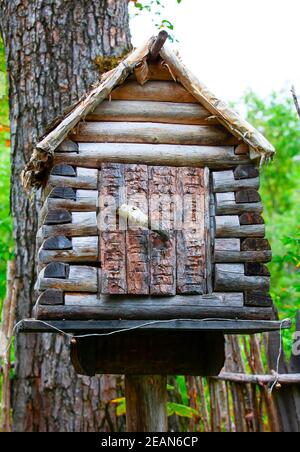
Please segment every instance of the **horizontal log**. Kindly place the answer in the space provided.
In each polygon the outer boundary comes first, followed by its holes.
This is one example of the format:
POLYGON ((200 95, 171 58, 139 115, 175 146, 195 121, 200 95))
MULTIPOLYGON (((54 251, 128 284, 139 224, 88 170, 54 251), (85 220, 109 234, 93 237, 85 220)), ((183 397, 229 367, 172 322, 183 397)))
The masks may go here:
POLYGON ((72 241, 68 238, 64 236, 53 236, 46 239, 43 244, 43 249, 46 250, 51 250, 64 249, 64 250, 68 249, 72 249, 72 241))
POLYGON ((72 219, 72 223, 65 224, 49 225, 42 225, 38 231, 37 235, 38 241, 49 237, 50 236, 67 236, 75 237, 97 235, 98 231, 97 223, 96 212, 71 212, 72 219))
MULTIPOLYGON (((218 145, 216 146, 233 145, 236 143, 237 139, 231 135, 228 131, 220 126, 211 125, 191 125, 173 124, 129 122, 80 122, 76 128, 75 134, 73 135, 74 139, 79 142, 116 143, 137 143, 160 144, 197 145, 218 145)), ((238 186, 248 188, 250 184, 242 183, 238 186)), ((250 187, 256 186, 253 182, 250 187)))
POLYGON ((113 100, 136 100, 170 102, 179 103, 177 102, 188 103, 198 103, 196 99, 190 94, 178 83, 170 81, 150 81, 142 86, 134 81, 128 81, 112 91, 110 97, 113 100))
POLYGON ((170 297, 166 296, 157 296, 153 297, 149 296, 120 295, 116 296, 105 295, 101 295, 100 299, 95 295, 91 294, 71 293, 70 294, 66 293, 65 298, 66 304, 70 306, 92 306, 96 305, 105 307, 114 306, 125 309, 127 308, 139 310, 140 307, 155 310, 160 307, 172 308, 185 306, 187 308, 191 306, 196 308, 200 306, 205 307, 220 307, 224 306, 235 307, 242 307, 244 304, 244 300, 243 293, 224 293, 220 292, 207 295, 178 295, 170 297))
POLYGON ((48 211, 45 216, 44 220, 44 224, 46 225, 67 224, 72 222, 72 216, 70 212, 65 209, 56 209, 52 210, 48 210, 48 211))
POLYGON ((243 225, 260 224, 264 224, 264 220, 261 216, 260 214, 253 212, 249 212, 245 213, 245 212, 241 215, 240 216, 240 224, 243 225))
POLYGON ((97 261, 98 257, 98 237, 72 237, 72 249, 45 250, 42 245, 39 250, 38 255, 39 263, 44 264, 54 261, 57 262, 63 261, 64 262, 73 262, 77 263, 88 262, 93 262, 97 261))
POLYGON ((235 147, 235 154, 240 155, 245 155, 249 154, 249 145, 245 143, 240 143, 239 145, 235 147))
POLYGON ((55 152, 75 152, 75 154, 78 150, 78 144, 75 142, 68 139, 63 140, 56 149, 55 152))
POLYGON ((235 383, 248 384, 260 385, 258 386, 273 384, 271 383, 287 384, 291 384, 295 385, 300 384, 300 374, 281 374, 265 375, 267 374, 260 375, 258 374, 254 375, 238 373, 221 372, 218 377, 213 377, 213 379, 231 382, 235 383))
POLYGON ((61 199, 76 200, 76 190, 70 187, 54 187, 49 195, 49 198, 57 199, 61 199))
MULTIPOLYGON (((83 189, 88 189, 93 190, 97 189, 98 173, 97 169, 85 168, 77 168, 77 177, 72 177, 62 176, 50 175, 47 185, 46 192, 47 196, 49 194, 53 187, 69 187, 83 189)), ((75 156, 78 154, 71 154, 75 156)))
POLYGON ((55 209, 65 209, 72 212, 93 212, 97 211, 98 205, 98 192, 90 190, 77 190, 77 193, 73 192, 75 193, 75 200, 69 199, 48 197, 45 201, 42 209, 40 213, 40 224, 43 223, 41 219, 45 217, 45 212, 55 209), (94 195, 89 196, 87 192, 87 197, 80 197, 78 192, 86 191, 94 195))
POLYGON ((214 262, 219 263, 237 263, 258 262, 270 262, 272 258, 272 254, 271 251, 234 251, 227 250, 229 251, 214 251, 214 262))
POLYGON ((65 153, 55 153, 54 160, 56 163, 64 161, 68 163, 95 168, 99 168, 101 164, 107 162, 135 164, 145 164, 162 166, 166 165, 171 166, 191 166, 202 167, 207 166, 211 168, 226 168, 238 163, 246 157, 242 156, 236 156, 234 153, 234 148, 230 146, 196 146, 147 144, 109 143, 102 143, 101 145, 94 143, 79 143, 79 154, 65 153))
POLYGON ((35 312, 35 310, 37 305, 52 305, 50 306, 57 305, 63 305, 64 303, 64 295, 62 290, 54 289, 47 289, 38 297, 36 305, 34 309, 35 312))
MULTIPOLYGON (((269 320, 223 320, 219 319, 211 320, 199 320, 195 319, 191 320, 179 320, 168 322, 159 322, 149 323, 142 320, 133 321, 119 320, 98 321, 94 320, 76 320, 66 321, 68 320, 54 321, 48 320, 47 323, 32 319, 25 319, 18 323, 18 332, 24 332, 28 333, 33 332, 56 332, 55 328, 72 333, 104 333, 134 328, 138 331, 148 331, 153 332, 162 331, 166 332, 177 331, 194 331, 198 332, 203 331, 220 331, 231 334, 249 334, 258 333, 266 331, 277 331, 281 329, 289 329, 291 326, 291 320, 286 320, 282 322, 269 320)), ((256 311, 258 317, 260 311, 256 311)), ((265 307, 262 311, 265 312, 265 307)))
POLYGON ((267 266, 260 263, 254 262, 250 262, 245 265, 245 274, 250 276, 253 275, 270 276, 270 272, 267 266))
POLYGON ((59 165, 54 165, 54 166, 51 171, 51 175, 61 176, 76 177, 77 173, 76 172, 76 168, 72 167, 71 165, 63 164, 57 164, 59 165))
POLYGON ((248 212, 262 213, 263 209, 262 203, 259 202, 255 203, 245 202, 247 203, 236 203, 235 196, 234 192, 229 192, 225 193, 215 193, 216 207, 216 215, 227 215, 242 214, 248 212))
POLYGON ((253 290, 249 291, 245 291, 245 306, 264 307, 269 307, 273 305, 273 301, 272 298, 267 290, 253 290))
MULTIPOLYGON (((236 191, 235 198, 236 203, 240 204, 243 203, 258 203, 262 200, 259 194, 256 189, 250 189, 252 188, 248 189, 245 189, 236 191)), ((251 179, 254 180, 256 179, 251 179)))
POLYGON ((256 225, 240 225, 238 216, 223 216, 216 216, 215 219, 216 233, 216 237, 226 237, 230 238, 247 237, 251 236, 254 237, 264 237, 265 233, 265 226, 260 224, 256 225))
POLYGON ((225 171, 213 172, 212 176, 213 180, 213 192, 227 192, 238 191, 242 189, 259 189, 259 177, 257 177, 246 179, 235 179, 233 170, 229 171, 225 171))
POLYGON ((222 239, 217 238, 214 242, 214 250, 217 251, 232 251, 239 252, 240 250, 240 239, 232 238, 228 239, 226 238, 220 238, 222 239))
POLYGON ((68 278, 69 272, 69 267, 67 264, 58 262, 51 262, 51 263, 47 265, 43 272, 44 277, 47 278, 65 279, 68 278))
POLYGON ((104 101, 89 115, 86 117, 86 121, 108 121, 143 122, 150 122, 176 124, 204 125, 219 124, 216 120, 209 119, 211 115, 206 109, 199 104, 163 102, 141 101, 104 101))
POLYGON ((85 292, 97 293, 98 289, 98 282, 100 278, 100 269, 88 266, 74 266, 70 265, 69 268, 68 274, 65 279, 53 277, 47 277, 46 275, 48 266, 41 271, 38 276, 36 287, 36 289, 41 291, 48 289, 60 289, 65 291, 78 292, 76 291, 85 292))
POLYGON ((78 306, 37 306, 36 313, 36 318, 48 320, 59 320, 63 319, 68 320, 85 320, 89 319, 100 320, 116 320, 120 319, 129 320, 163 320, 189 318, 198 319, 216 318, 255 320, 253 319, 267 320, 271 319, 273 314, 273 310, 269 308, 221 307, 181 306, 169 307, 165 305, 159 305, 156 310, 152 308, 148 308, 142 304, 137 311, 135 306, 131 307, 126 304, 121 308, 117 302, 108 307, 100 306, 92 306, 88 307, 78 306))
POLYGON ((254 178, 259 177, 259 171, 257 167, 251 164, 247 164, 249 165, 240 165, 235 168, 234 173, 234 178, 237 179, 243 179, 254 178))
POLYGON ((244 264, 215 264, 215 291, 222 290, 239 291, 261 289, 269 289, 270 282, 270 278, 262 276, 245 276, 244 271, 244 264))
POLYGON ((247 251, 252 250, 260 251, 265 250, 271 250, 270 244, 269 243, 267 239, 259 238, 247 238, 241 242, 241 250, 247 251))

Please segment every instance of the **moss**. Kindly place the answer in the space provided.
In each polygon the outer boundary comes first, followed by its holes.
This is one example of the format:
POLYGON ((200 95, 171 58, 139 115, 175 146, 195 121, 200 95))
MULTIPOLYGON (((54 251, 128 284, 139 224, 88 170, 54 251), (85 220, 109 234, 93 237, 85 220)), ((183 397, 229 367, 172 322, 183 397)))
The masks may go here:
POLYGON ((128 49, 125 49, 120 56, 96 56, 95 60, 94 61, 100 75, 109 71, 115 68, 129 51, 128 49))

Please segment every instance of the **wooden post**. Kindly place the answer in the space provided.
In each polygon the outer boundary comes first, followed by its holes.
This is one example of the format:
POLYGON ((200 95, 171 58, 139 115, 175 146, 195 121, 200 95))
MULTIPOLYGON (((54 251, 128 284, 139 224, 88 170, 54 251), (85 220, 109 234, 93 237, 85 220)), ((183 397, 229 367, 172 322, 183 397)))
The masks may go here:
POLYGON ((127 375, 125 378, 126 415, 127 432, 167 432, 167 377, 159 375, 127 375))

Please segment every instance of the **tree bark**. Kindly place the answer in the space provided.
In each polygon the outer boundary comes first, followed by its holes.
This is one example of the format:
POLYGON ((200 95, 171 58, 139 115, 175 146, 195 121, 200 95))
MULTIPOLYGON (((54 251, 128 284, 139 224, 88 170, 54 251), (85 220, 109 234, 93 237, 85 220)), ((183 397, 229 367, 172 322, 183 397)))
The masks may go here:
MULTIPOLYGON (((22 284, 18 297, 17 319, 30 317, 34 299, 33 287, 36 275, 35 262, 36 247, 35 240, 39 199, 37 194, 31 205, 23 190, 20 181, 20 173, 38 139, 45 131, 46 125, 91 87, 98 77, 95 62, 97 56, 119 55, 130 48, 130 35, 128 21, 127 0, 22 0, 2 0, 1 5, 1 28, 5 44, 8 69, 12 150, 11 203, 14 226, 16 273, 22 284)), ((115 396, 115 381, 107 376, 97 378, 77 377, 71 366, 68 345, 64 339, 56 334, 30 335, 21 334, 16 339, 16 362, 13 403, 13 430, 20 431, 96 431, 113 427, 113 421, 105 422, 106 403, 115 396)))

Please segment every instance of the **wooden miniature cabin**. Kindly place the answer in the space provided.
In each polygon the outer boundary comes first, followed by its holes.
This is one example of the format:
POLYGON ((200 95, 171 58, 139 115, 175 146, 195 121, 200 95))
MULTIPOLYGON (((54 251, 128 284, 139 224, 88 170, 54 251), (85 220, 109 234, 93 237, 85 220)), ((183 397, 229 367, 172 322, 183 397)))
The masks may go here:
MULTIPOLYGON (((268 330, 268 322, 274 319, 274 311, 269 293, 270 277, 266 264, 271 258, 270 246, 265 237, 265 228, 262 216, 263 207, 259 193, 259 164, 273 156, 274 148, 261 134, 209 91, 184 65, 179 57, 166 44, 157 56, 151 39, 145 45, 131 53, 117 68, 102 76, 101 82, 62 119, 37 145, 23 175, 25 185, 43 186, 43 205, 40 212, 38 238, 38 256, 39 272, 35 287, 39 295, 34 311, 35 319, 118 322, 140 321, 214 319, 211 328, 216 328, 217 320, 235 320, 235 331, 250 329, 237 321, 263 321, 259 330, 268 330)), ((180 331, 181 323, 176 322, 176 329, 180 331)))

